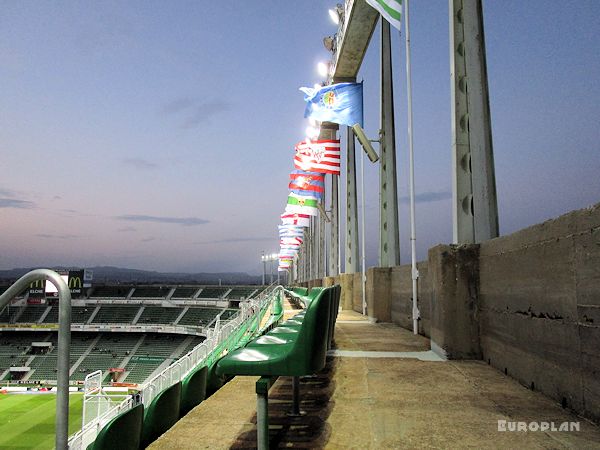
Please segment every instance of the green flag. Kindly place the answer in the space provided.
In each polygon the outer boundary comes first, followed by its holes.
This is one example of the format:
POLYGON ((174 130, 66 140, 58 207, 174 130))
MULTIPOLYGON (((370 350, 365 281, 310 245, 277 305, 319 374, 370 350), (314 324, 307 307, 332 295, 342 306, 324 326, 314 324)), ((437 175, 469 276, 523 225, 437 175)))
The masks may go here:
POLYGON ((401 20, 402 4, 402 0, 366 0, 368 4, 374 8, 394 27, 399 30, 401 29, 401 20))

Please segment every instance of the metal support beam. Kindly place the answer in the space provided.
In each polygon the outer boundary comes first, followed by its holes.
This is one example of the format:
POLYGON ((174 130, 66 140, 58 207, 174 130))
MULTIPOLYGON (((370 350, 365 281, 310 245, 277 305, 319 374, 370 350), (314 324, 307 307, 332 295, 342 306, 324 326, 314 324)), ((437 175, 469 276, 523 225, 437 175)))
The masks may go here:
POLYGON ((360 266, 359 255, 358 218, 357 203, 356 172, 355 147, 355 137, 351 127, 346 127, 347 131, 347 153, 346 176, 346 223, 345 246, 345 273, 354 273, 358 271, 360 266))
MULTIPOLYGON (((330 216, 330 233, 328 259, 329 266, 327 272, 327 276, 334 276, 339 275, 340 248, 339 243, 339 211, 338 188, 339 176, 335 175, 331 175, 330 216)), ((337 139, 337 131, 339 127, 336 123, 322 122, 319 139, 329 139, 333 140, 337 139)))
POLYGON ((319 253, 318 264, 317 277, 321 278, 325 276, 325 255, 326 251, 325 242, 325 224, 326 222, 324 213, 319 212, 318 220, 319 228, 319 238, 318 249, 319 253))
POLYGON ((499 236, 498 216, 488 88, 482 6, 482 0, 449 0, 450 20, 450 50, 451 72, 453 191, 453 243, 475 243, 499 236))
POLYGON ((390 25, 383 17, 381 23, 381 127, 382 131, 380 177, 380 234, 379 267, 392 267, 400 264, 399 230, 398 216, 397 180, 393 91, 392 66, 390 25))

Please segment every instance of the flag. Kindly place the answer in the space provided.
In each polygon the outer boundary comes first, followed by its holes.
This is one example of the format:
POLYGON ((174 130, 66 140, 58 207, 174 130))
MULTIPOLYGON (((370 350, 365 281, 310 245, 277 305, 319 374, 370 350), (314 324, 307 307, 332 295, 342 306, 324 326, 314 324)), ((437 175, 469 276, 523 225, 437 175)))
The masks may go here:
POLYGON ((336 175, 340 174, 340 140, 319 140, 317 141, 303 141, 296 144, 295 151, 294 164, 296 168, 301 170, 322 173, 328 173, 336 175))
POLYGON ((366 0, 368 4, 378 11, 392 26, 399 30, 401 29, 401 20, 402 4, 402 0, 366 0))
POLYGON ((305 110, 304 117, 310 117, 321 122, 331 122, 351 126, 358 123, 363 127, 363 88, 362 83, 339 83, 322 87, 318 89, 303 87, 299 89, 306 94, 304 98, 307 103, 305 110))
POLYGON ((312 196, 320 200, 322 200, 324 192, 324 174, 301 170, 295 170, 290 173, 290 180, 289 187, 290 191, 296 194, 306 196, 312 196))
POLYGON ((287 205, 285 211, 288 213, 292 213, 307 214, 312 216, 316 216, 318 212, 318 200, 312 197, 297 196, 296 194, 290 193, 288 197, 287 205))
POLYGON ((303 227, 310 227, 310 215, 303 213, 292 213, 284 212, 280 217, 284 225, 295 225, 303 227))
POLYGON ((286 238, 288 237, 284 238, 280 238, 280 245, 287 245, 300 246, 303 242, 303 238, 298 237, 294 237, 286 238))
POLYGON ((294 225, 278 225, 279 233, 279 238, 288 237, 303 237, 304 233, 304 228, 300 226, 294 225))

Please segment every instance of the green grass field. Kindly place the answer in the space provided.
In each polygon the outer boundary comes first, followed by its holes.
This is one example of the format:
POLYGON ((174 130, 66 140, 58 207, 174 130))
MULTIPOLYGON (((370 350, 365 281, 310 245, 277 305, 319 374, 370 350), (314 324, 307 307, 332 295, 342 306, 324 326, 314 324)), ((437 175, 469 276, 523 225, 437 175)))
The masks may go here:
MULTIPOLYGON (((5 394, 0 396, 0 449, 50 449, 54 448, 55 432, 55 419, 56 395, 52 394, 39 395, 23 394, 5 394)), ((82 415, 83 397, 81 393, 72 393, 69 398, 69 436, 80 430, 82 415)))

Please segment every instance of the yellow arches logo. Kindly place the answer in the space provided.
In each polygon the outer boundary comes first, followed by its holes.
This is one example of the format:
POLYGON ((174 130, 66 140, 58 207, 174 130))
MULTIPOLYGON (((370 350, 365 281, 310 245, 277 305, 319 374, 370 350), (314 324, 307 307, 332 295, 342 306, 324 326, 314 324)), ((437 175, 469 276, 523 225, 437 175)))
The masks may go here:
POLYGON ((82 288, 82 282, 81 277, 77 276, 78 277, 73 277, 69 278, 68 282, 68 286, 70 289, 74 288, 78 288, 78 289, 82 288))

